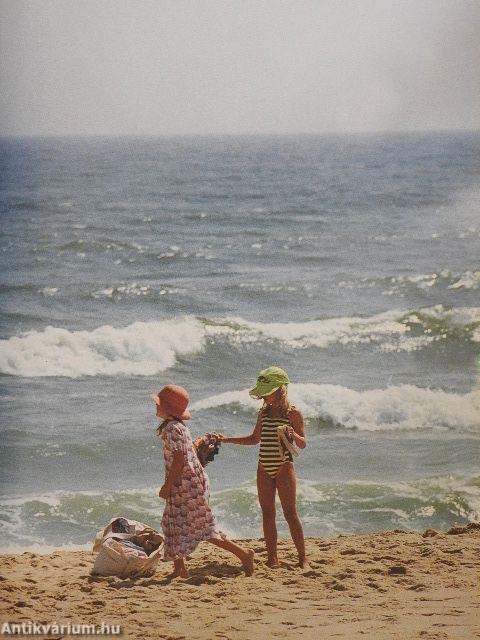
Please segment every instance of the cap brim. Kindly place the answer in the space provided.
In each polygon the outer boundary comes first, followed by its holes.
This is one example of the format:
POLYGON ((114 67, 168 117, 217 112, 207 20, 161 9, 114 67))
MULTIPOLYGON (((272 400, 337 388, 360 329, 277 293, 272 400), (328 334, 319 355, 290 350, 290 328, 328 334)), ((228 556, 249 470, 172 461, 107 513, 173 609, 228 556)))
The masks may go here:
POLYGON ((249 396, 259 399, 269 395, 275 391, 280 388, 281 384, 273 387, 270 385, 258 385, 249 391, 249 396))

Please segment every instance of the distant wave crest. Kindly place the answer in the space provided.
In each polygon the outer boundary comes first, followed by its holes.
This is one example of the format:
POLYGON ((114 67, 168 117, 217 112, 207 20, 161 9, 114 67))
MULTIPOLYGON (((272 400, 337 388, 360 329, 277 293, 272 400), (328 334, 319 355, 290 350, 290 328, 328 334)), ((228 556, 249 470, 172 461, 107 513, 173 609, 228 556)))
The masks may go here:
POLYGON ((411 275, 395 275, 376 278, 370 278, 366 277, 359 279, 342 280, 336 285, 341 289, 372 289, 380 286, 383 295, 389 295, 402 294, 407 290, 412 288, 426 292, 436 289, 466 291, 477 290, 480 286, 480 271, 476 270, 468 270, 461 272, 454 273, 447 269, 443 269, 437 273, 423 273, 411 275))
POLYGON ((228 335, 231 341, 246 342, 255 342, 263 340, 275 340, 280 341, 293 348, 326 348, 332 345, 352 346, 364 344, 376 345, 383 351, 413 351, 424 347, 434 342, 452 339, 457 339, 469 342, 480 342, 480 307, 471 307, 448 309, 439 304, 433 307, 409 311, 393 310, 367 317, 345 317, 315 320, 303 322, 280 322, 264 323, 247 321, 240 318, 230 318, 207 327, 208 333, 212 336, 228 335))

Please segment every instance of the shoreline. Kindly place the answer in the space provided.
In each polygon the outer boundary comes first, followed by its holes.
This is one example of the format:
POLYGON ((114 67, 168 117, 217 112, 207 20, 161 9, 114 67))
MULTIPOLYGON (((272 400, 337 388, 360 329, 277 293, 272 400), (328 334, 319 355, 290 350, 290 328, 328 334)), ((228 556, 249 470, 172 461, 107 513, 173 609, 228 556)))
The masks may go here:
MULTIPOLYGON (((0 567, 3 559, 18 558, 23 556, 40 557, 45 557, 60 554, 76 554, 81 553, 92 554, 93 540, 83 544, 75 544, 56 547, 52 545, 45 544, 45 545, 38 544, 38 547, 6 549, 0 548, 0 567)), ((451 531, 459 528, 466 529, 471 525, 473 530, 478 525, 480 528, 480 521, 455 525, 446 531, 431 529, 430 528, 422 531, 403 529, 398 529, 373 531, 366 533, 359 533, 335 534, 331 536, 312 536, 305 535, 305 540, 321 540, 326 543, 345 538, 362 538, 384 534, 401 533, 407 535, 415 534, 424 537, 426 532, 435 532, 436 535, 456 535, 451 531)), ((237 537, 229 535, 230 539, 240 544, 256 541, 259 545, 263 543, 263 538, 237 537)), ((279 544, 286 542, 291 538, 279 535, 279 544)), ((198 552, 199 548, 189 557, 193 559, 198 552)), ((160 560, 160 566, 167 561, 160 560)), ((430 537, 435 537, 432 533, 430 537)))
MULTIPOLYGON (((461 523, 457 523, 445 531, 438 529, 429 528, 421 530, 405 529, 384 529, 376 531, 369 531, 365 533, 337 533, 330 536, 305 535, 306 540, 316 540, 333 541, 340 538, 352 538, 374 536, 381 534, 389 534, 396 533, 420 535, 424 537, 439 535, 455 535, 456 531, 461 531, 480 528, 480 520, 461 523)), ((74 543, 57 547, 53 545, 36 543, 37 547, 34 546, 25 548, 18 545, 18 549, 0 548, 0 564, 2 558, 22 556, 28 554, 41 557, 61 553, 77 553, 81 552, 90 553, 93 546, 93 541, 97 531, 96 529, 91 541, 84 543, 74 543)), ((264 538, 236 537, 233 535, 229 535, 230 538, 238 543, 256 541, 260 544, 264 538)), ((279 533, 279 541, 288 541, 290 538, 283 538, 279 533)), ((159 531, 161 534, 161 527, 159 531)))
POLYGON ((255 574, 246 578, 235 558, 203 542, 188 561, 190 578, 170 580, 171 562, 160 562, 154 576, 136 579, 89 576, 95 555, 88 551, 58 551, 46 554, 27 552, 0 556, 0 584, 4 598, 0 608, 0 625, 22 623, 120 625, 123 631, 122 638, 146 639, 167 638, 171 640, 225 638, 233 640, 250 640, 256 637, 331 638, 348 639, 366 637, 378 640, 416 638, 427 640, 469 640, 480 635, 480 600, 478 586, 480 563, 480 522, 440 532, 430 530, 420 533, 395 530, 359 535, 340 535, 335 538, 306 537, 311 566, 305 571, 297 567, 295 550, 289 538, 279 540, 280 570, 266 568, 264 542, 260 539, 245 539, 241 543, 255 551, 255 574))

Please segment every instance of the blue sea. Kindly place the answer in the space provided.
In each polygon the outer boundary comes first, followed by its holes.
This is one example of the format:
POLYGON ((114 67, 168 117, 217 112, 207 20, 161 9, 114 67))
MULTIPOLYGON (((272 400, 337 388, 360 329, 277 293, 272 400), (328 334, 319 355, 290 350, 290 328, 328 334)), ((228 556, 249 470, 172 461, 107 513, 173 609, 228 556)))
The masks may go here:
MULTIPOLYGON (((4 138, 0 141, 1 273, 0 298, 0 375, 1 429, 0 546, 3 551, 85 547, 112 516, 134 517, 159 528, 163 504, 156 494, 163 481, 163 454, 150 394, 170 382, 184 385, 190 392, 193 437, 213 429, 233 436, 251 433, 259 404, 247 395, 260 369, 277 364, 290 373, 290 398, 305 414, 308 446, 296 461, 299 510, 307 535, 330 536, 398 528, 404 530, 443 529, 480 518, 480 133, 460 133, 320 136, 218 137, 4 138)), ((262 536, 255 486, 258 448, 225 445, 207 469, 211 480, 213 509, 222 528, 233 537, 262 536)), ((278 517, 280 535, 289 534, 283 519, 278 517)))

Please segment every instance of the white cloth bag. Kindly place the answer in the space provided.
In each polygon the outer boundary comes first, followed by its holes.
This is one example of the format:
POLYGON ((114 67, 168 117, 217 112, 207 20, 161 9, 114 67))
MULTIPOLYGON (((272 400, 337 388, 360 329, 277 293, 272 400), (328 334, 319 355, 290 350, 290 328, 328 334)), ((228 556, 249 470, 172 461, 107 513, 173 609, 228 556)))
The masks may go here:
POLYGON ((149 556, 145 553, 122 544, 118 540, 129 540, 134 536, 142 533, 147 529, 152 529, 143 523, 126 518, 128 525, 129 533, 112 533, 112 523, 119 518, 113 518, 108 525, 96 535, 93 547, 93 553, 98 552, 92 571, 92 575, 128 577, 137 577, 152 573, 156 567, 163 551, 163 544, 149 556))

